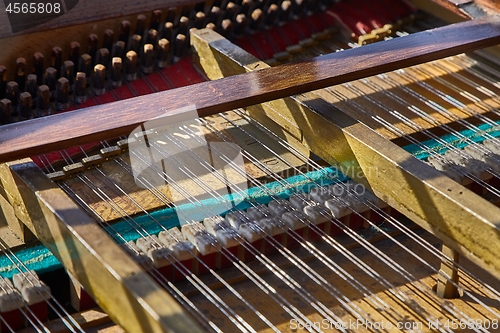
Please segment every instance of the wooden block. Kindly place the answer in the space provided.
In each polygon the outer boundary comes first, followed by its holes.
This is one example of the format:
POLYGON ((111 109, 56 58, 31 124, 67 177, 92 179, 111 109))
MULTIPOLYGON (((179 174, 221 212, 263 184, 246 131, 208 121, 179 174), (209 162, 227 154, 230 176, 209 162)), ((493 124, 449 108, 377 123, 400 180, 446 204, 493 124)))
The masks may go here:
POLYGON ((39 279, 35 271, 27 271, 29 272, 20 273, 13 275, 13 285, 21 294, 23 299, 30 311, 24 319, 25 326, 29 326, 29 320, 36 321, 37 320, 44 322, 48 320, 48 302, 51 297, 49 287, 39 279))
POLYGON ((72 307, 77 311, 82 311, 87 310, 93 308, 97 306, 95 302, 91 296, 85 291, 83 287, 72 275, 68 273, 70 280, 70 298, 72 307))
MULTIPOLYGON (((14 287, 9 279, 0 277, 0 314, 5 321, 7 325, 11 328, 15 330, 22 328, 23 324, 23 318, 22 314, 21 309, 24 305, 22 298, 18 291, 14 287)), ((0 321, 0 332, 7 332, 9 331, 7 327, 3 321, 0 321)))
MULTIPOLYGON (((35 239, 36 239, 35 235, 27 228, 25 224, 20 221, 16 215, 15 210, 12 206, 8 200, 8 195, 6 191, 0 185, 0 222, 7 224, 10 230, 13 234, 19 238, 22 243, 26 243, 35 239)), ((5 182, 2 186, 6 186, 5 182)))

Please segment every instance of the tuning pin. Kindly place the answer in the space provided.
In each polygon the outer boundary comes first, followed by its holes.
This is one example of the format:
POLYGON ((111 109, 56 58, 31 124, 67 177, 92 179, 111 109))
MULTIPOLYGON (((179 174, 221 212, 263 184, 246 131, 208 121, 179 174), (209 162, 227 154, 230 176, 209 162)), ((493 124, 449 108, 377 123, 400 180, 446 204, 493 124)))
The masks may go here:
POLYGON ((74 82, 75 68, 74 64, 72 61, 68 60, 63 63, 63 64, 61 72, 61 77, 65 77, 69 82, 70 90, 74 82))
POLYGON ((112 56, 112 58, 117 57, 122 58, 125 52, 125 42, 121 41, 117 41, 113 47, 112 56))
POLYGON ((205 8, 205 3, 203 2, 199 2, 195 4, 193 8, 193 11, 197 13, 198 12, 203 12, 205 8))
POLYGON ((119 57, 113 57, 112 60, 111 70, 110 77, 110 83, 111 87, 116 88, 121 86, 122 84, 122 59, 119 57))
POLYGON ((92 83, 92 89, 93 93, 97 96, 102 95, 105 93, 105 83, 106 71, 106 67, 101 64, 97 64, 94 68, 94 75, 92 83))
POLYGON ((132 50, 127 52, 125 59, 125 72, 125 79, 129 81, 132 81, 137 79, 137 53, 132 50))
POLYGON ((289 20, 292 8, 292 2, 290 0, 286 0, 281 3, 280 10, 278 17, 282 24, 285 22, 289 20))
MULTIPOLYGON (((37 80, 37 76, 34 74, 30 74, 27 76, 26 91, 27 92, 31 94, 33 100, 36 100, 38 88, 37 80)), ((35 107, 34 102, 32 107, 35 107)))
POLYGON ((78 72, 76 75, 75 85, 74 92, 74 102, 80 104, 86 102, 87 98, 86 90, 87 82, 86 78, 86 74, 82 72, 78 72))
POLYGON ((87 54, 90 55, 91 58, 93 62, 92 63, 93 66, 95 63, 98 47, 98 41, 99 43, 98 36, 95 34, 90 34, 88 38, 88 49, 87 54))
POLYGON ((143 49, 143 53, 141 57, 141 68, 143 72, 144 73, 148 74, 153 72, 154 66, 154 48, 152 44, 145 44, 143 49))
POLYGON ((164 68, 168 66, 169 60, 169 55, 170 43, 167 39, 163 38, 158 41, 157 54, 157 66, 160 68, 164 68))
POLYGON ((9 81, 7 84, 6 89, 6 98, 10 100, 14 109, 18 106, 19 92, 19 86, 17 82, 13 81, 9 81))
POLYGON ((272 27, 275 23, 279 12, 279 8, 278 5, 275 4, 271 4, 268 9, 267 12, 267 14, 264 22, 265 22, 266 27, 272 27))
POLYGON ((42 53, 38 52, 35 52, 33 58, 33 72, 37 77, 37 84, 39 85, 43 84, 44 68, 44 57, 42 53))
POLYGON ((142 36, 144 33, 146 25, 146 16, 142 14, 141 14, 137 16, 136 27, 134 34, 136 34, 142 36))
POLYGON ((244 32, 248 24, 248 20, 244 14, 240 14, 236 16, 236 24, 234 28, 234 34, 239 37, 239 36, 243 35, 244 32))
POLYGON ((0 100, 0 123, 5 124, 9 124, 13 122, 12 115, 12 105, 10 100, 6 98, 0 100))
POLYGON ((65 110, 70 107, 69 106, 69 91, 70 89, 69 84, 69 80, 64 77, 60 77, 57 82, 56 101, 56 109, 59 111, 65 110))
POLYGON ((251 30, 255 31, 259 30, 259 27, 264 17, 264 13, 263 12, 259 7, 252 12, 249 27, 251 30))
POLYGON ((161 20, 162 12, 161 10, 156 10, 152 12, 151 19, 150 23, 149 28, 150 29, 158 30, 160 28, 160 24, 161 20))
POLYGON ((163 29, 162 34, 162 38, 164 38, 170 41, 172 40, 173 28, 173 23, 171 22, 166 22, 163 29))
POLYGON ((7 70, 5 66, 0 66, 0 99, 6 98, 5 97, 6 92, 7 76, 7 70))
POLYGON ((102 48, 98 51, 97 55, 96 64, 101 64, 105 66, 108 66, 110 57, 109 52, 107 48, 102 48))
POLYGON ((158 37, 158 33, 157 30, 153 29, 149 29, 147 34, 145 44, 150 44, 154 46, 155 45, 156 45, 158 37))
POLYGON ((251 14, 253 10, 255 5, 254 6, 254 2, 251 0, 243 0, 241 4, 241 6, 238 12, 239 14, 243 14, 246 16, 250 16, 250 12, 251 14))
POLYGON ((202 29, 204 27, 206 19, 206 15, 202 12, 200 10, 198 13, 197 11, 194 22, 194 27, 198 29, 202 29))
POLYGON ((18 83, 20 92, 25 90, 26 76, 26 59, 21 57, 16 59, 16 70, 15 81, 18 83))
POLYGON ((296 19, 301 16, 304 12, 305 7, 306 3, 306 0, 294 0, 293 5, 292 11, 295 19, 296 19))
POLYGON ((90 55, 88 54, 84 54, 80 56, 80 61, 79 65, 78 72, 82 72, 85 73, 86 77, 86 83, 89 84, 90 82, 91 77, 92 73, 92 59, 90 55))
POLYGON ((174 62, 177 62, 184 54, 184 50, 186 46, 186 36, 182 34, 178 34, 176 37, 175 43, 174 46, 174 62))
POLYGON ((42 85, 38 88, 37 105, 37 115, 40 116, 46 116, 50 114, 50 95, 51 95, 49 87, 46 85, 42 85))
POLYGON ((189 26, 189 18, 185 16, 182 16, 180 19, 178 27, 178 34, 181 34, 185 36, 188 32, 189 26))
POLYGON ((226 19, 221 22, 221 33, 224 37, 228 38, 231 36, 234 26, 231 20, 230 19, 226 19))
POLYGON ((18 117, 19 115, 19 121, 27 120, 32 118, 32 110, 31 112, 32 104, 32 98, 31 94, 27 92, 24 92, 20 94, 20 101, 18 117))
POLYGON ((72 61, 74 65, 75 68, 78 68, 79 64, 80 56, 80 45, 78 42, 74 41, 70 43, 70 48, 68 60, 72 61))
POLYGON ((235 3, 231 2, 229 2, 226 7, 225 13, 224 15, 224 19, 228 19, 233 20, 237 14, 238 8, 238 7, 235 3))
POLYGON ((137 54, 139 54, 140 50, 141 50, 142 38, 140 35, 136 34, 134 34, 131 39, 131 41, 130 50, 134 51, 137 54))
POLYGON ((57 75, 59 75, 59 71, 61 70, 62 62, 62 50, 60 47, 56 46, 52 49, 52 52, 51 67, 55 68, 58 72, 57 75))
POLYGON ((181 14, 181 18, 182 16, 186 17, 190 17, 190 13, 192 12, 193 6, 194 5, 190 4, 185 6, 182 8, 181 14))
POLYGON ((130 35, 131 25, 129 21, 127 20, 123 20, 121 23, 120 29, 120 33, 118 39, 119 41, 123 41, 126 45, 128 42, 128 40, 130 35))
POLYGON ((112 49, 114 41, 114 34, 113 30, 109 29, 106 29, 103 36, 103 41, 102 48, 103 48, 107 49, 109 53, 113 50, 112 49))
POLYGON ((176 12, 177 8, 175 7, 171 7, 167 9, 167 13, 166 15, 165 22, 174 22, 176 16, 176 12))
POLYGON ((44 84, 48 86, 51 93, 51 98, 54 98, 57 84, 57 71, 54 67, 50 67, 46 69, 45 73, 44 84))
POLYGON ((222 12, 220 8, 216 6, 214 6, 213 8, 212 6, 210 13, 208 17, 208 21, 213 24, 218 25, 221 17, 222 12))

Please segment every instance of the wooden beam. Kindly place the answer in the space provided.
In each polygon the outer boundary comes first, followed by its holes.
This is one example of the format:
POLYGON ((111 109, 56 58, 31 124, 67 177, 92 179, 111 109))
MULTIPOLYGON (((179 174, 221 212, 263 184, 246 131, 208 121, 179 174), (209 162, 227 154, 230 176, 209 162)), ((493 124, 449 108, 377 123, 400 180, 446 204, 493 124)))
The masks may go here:
POLYGON ((0 135, 0 162, 7 161, 48 152, 93 141, 97 141, 129 134, 136 126, 155 117, 164 116, 188 105, 194 105, 202 116, 246 106, 326 87, 385 72, 500 43, 500 20, 494 17, 486 17, 481 19, 464 22, 362 47, 322 56, 307 62, 290 64, 234 76, 220 80, 202 83, 177 89, 56 115, 3 126, 0 135))
POLYGON ((54 183, 29 159, 0 164, 0 187, 5 188, 8 200, 14 208, 16 215, 57 258, 63 265, 84 287, 94 298, 101 309, 107 312, 111 319, 129 332, 202 332, 180 305, 162 288, 114 241, 106 234, 93 218, 88 215, 54 183))
POLYGON ((445 256, 449 258, 449 260, 441 262, 440 270, 437 281, 436 292, 438 296, 447 299, 459 298, 460 294, 457 287, 459 280, 459 275, 458 271, 459 269, 457 265, 459 262, 459 256, 458 252, 444 244, 442 246, 442 251, 445 256))
MULTIPOLYGON (((500 209, 416 158, 398 146, 387 140, 365 125, 355 120, 322 99, 314 91, 259 105, 262 112, 272 119, 284 116, 301 128, 303 135, 303 143, 314 153, 331 164, 336 166, 350 177, 369 188, 379 197, 420 225, 440 238, 450 247, 466 256, 500 278, 500 260, 497 254, 500 250, 500 209)), ((207 76, 230 75, 268 66, 212 31, 204 30, 193 35, 192 39, 195 47, 208 58, 211 53, 212 59, 204 58, 201 64, 206 67, 207 76)))

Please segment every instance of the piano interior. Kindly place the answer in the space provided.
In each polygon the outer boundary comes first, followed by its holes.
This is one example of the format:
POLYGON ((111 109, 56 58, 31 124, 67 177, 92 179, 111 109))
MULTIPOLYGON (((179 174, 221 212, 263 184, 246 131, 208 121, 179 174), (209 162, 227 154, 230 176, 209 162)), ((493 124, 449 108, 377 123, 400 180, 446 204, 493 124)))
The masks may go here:
POLYGON ((0 202, 0 332, 399 332, 500 332, 500 97, 500 8, 494 0, 239 0, 122 2, 89 0, 66 6, 65 14, 33 28, 17 32, 7 11, 0 13, 0 202))

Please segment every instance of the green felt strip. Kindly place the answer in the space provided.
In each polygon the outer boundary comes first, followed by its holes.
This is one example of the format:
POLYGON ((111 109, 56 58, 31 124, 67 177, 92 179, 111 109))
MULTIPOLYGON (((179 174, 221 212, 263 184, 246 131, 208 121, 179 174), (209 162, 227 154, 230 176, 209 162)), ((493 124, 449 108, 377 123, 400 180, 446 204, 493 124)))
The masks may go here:
POLYGON ((25 267, 19 267, 19 261, 12 256, 4 253, 0 257, 0 276, 7 278, 12 278, 13 275, 22 272, 20 271, 34 270, 39 274, 57 269, 62 266, 52 253, 42 244, 37 245, 22 249, 15 252, 15 255, 21 260, 25 267))
MULTIPOLYGON (((329 185, 335 182, 348 180, 348 178, 337 169, 333 167, 328 167, 318 171, 314 171, 301 175, 290 177, 284 182, 287 186, 280 182, 275 181, 267 184, 263 187, 256 187, 248 189, 245 193, 234 193, 223 196, 224 203, 232 207, 225 212, 236 209, 244 210, 252 206, 252 203, 266 204, 271 201, 273 197, 278 197, 286 199, 294 193, 301 192, 308 193, 313 187, 329 185)), ((210 211, 214 211, 221 206, 220 199, 207 199, 195 204, 186 204, 173 208, 167 208, 155 211, 147 215, 143 215, 134 217, 134 224, 127 220, 115 223, 104 229, 119 242, 135 240, 141 237, 141 230, 137 231, 136 229, 144 229, 150 234, 156 234, 165 229, 179 226, 179 221, 178 214, 182 216, 189 216, 190 220, 197 221, 201 221, 206 217, 211 216, 210 211)), ((225 216, 225 213, 219 215, 225 216)))
POLYGON ((481 143, 485 140, 492 137, 496 138, 500 136, 500 125, 500 121, 496 121, 499 125, 493 126, 486 124, 478 125, 479 131, 467 130, 459 131, 460 135, 453 134, 449 134, 439 137, 450 145, 445 145, 433 139, 425 141, 418 145, 413 144, 403 147, 407 151, 412 154, 417 158, 421 160, 425 160, 432 154, 444 154, 449 148, 451 146, 455 148, 463 148, 471 143, 470 141, 477 143, 481 143), (420 148, 423 146, 428 148, 420 148))

